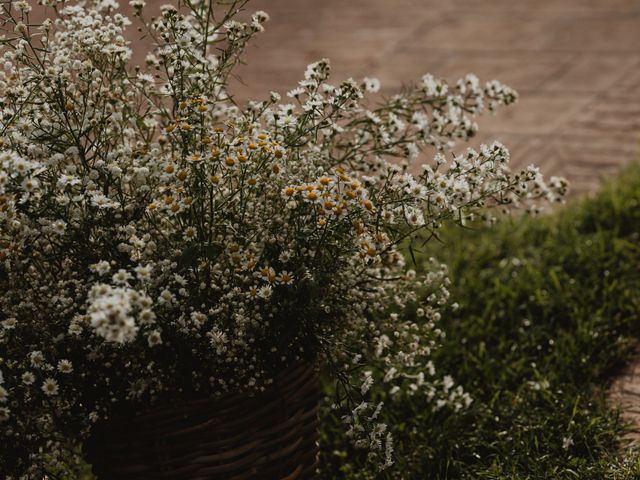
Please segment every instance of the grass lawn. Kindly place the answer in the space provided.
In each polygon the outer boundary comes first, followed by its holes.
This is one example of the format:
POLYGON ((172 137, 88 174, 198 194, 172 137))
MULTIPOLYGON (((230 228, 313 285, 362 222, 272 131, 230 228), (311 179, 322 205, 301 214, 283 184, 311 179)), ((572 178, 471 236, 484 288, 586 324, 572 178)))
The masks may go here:
POLYGON ((323 420, 323 479, 393 478, 398 479, 640 479, 640 457, 628 453, 623 461, 618 442, 623 426, 617 412, 606 407, 605 392, 612 375, 621 366, 640 335, 640 166, 632 166, 603 188, 595 198, 575 201, 542 218, 505 219, 493 228, 445 228, 441 237, 443 244, 429 243, 417 262, 431 255, 448 264, 453 282, 452 298, 461 308, 444 314, 441 326, 447 335, 434 360, 439 371, 453 376, 475 400, 463 414, 432 413, 430 405, 424 398, 412 397, 393 402, 378 391, 379 399, 386 400, 386 422, 394 427, 398 464, 382 476, 366 467, 363 455, 348 448, 337 421, 327 411, 323 420))

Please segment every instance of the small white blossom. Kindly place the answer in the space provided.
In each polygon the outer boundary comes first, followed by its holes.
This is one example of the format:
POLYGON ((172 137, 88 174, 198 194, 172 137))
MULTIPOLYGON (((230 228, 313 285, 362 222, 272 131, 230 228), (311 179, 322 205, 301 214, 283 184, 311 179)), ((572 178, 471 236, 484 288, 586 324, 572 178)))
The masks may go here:
POLYGON ((147 337, 148 345, 151 347, 162 344, 162 340, 160 331, 155 330, 151 332, 150 332, 147 337))
POLYGON ((26 385, 32 385, 35 381, 35 376, 33 373, 29 372, 24 372, 21 377, 22 382, 26 385))
POLYGON ((91 265, 91 270, 97 273, 102 276, 103 275, 108 274, 111 269, 110 263, 106 261, 102 261, 95 264, 91 265))
POLYGON ((376 78, 371 78, 365 77, 363 81, 364 89, 367 92, 375 93, 379 91, 380 89, 380 81, 376 78))
POLYGON ((57 369, 59 372, 67 374, 72 372, 73 368, 72 364, 69 360, 63 359, 59 361, 57 365, 57 369))
POLYGON ((59 392, 59 387, 57 381, 51 378, 47 378, 43 383, 41 389, 47 396, 54 396, 58 394, 59 392))

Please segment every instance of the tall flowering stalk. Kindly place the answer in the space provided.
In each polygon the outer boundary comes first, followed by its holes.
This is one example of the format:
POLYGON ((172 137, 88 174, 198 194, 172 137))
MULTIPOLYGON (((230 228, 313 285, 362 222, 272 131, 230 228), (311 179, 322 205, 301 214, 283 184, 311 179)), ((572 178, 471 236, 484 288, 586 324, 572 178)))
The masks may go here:
POLYGON ((471 401, 449 376, 438 377, 428 357, 437 344, 439 309, 448 299, 446 267, 436 264, 424 279, 407 269, 400 249, 419 231, 435 231, 444 220, 465 221, 481 207, 519 205, 535 199, 558 200, 566 188, 561 178, 546 184, 534 167, 512 175, 508 169, 508 151, 499 143, 457 156, 447 153, 456 140, 468 140, 477 129, 473 116, 516 101, 516 92, 494 81, 483 85, 471 74, 452 86, 429 75, 404 92, 376 105, 365 98, 380 87, 376 79, 329 84, 329 61, 312 63, 284 104, 278 94, 239 107, 227 93, 227 81, 251 37, 262 30, 268 15, 256 11, 246 24, 234 18, 246 1, 227 2, 226 8, 198 0, 162 7, 160 17, 145 22, 143 0, 129 2, 155 42, 142 68, 134 67, 124 29, 130 22, 111 1, 47 2, 56 19, 32 26, 28 1, 3 0, 0 83, 0 427, 3 445, 0 469, 10 475, 40 476, 46 465, 64 458, 65 438, 84 439, 93 423, 122 408, 143 410, 153 403, 188 396, 214 396, 234 392, 256 393, 268 388, 276 373, 292 363, 320 358, 336 376, 338 404, 351 406, 344 420, 357 445, 371 449, 371 458, 383 467, 391 465, 392 441, 387 427, 377 423, 380 406, 366 404, 366 392, 375 378, 387 384, 393 394, 425 393, 437 408, 462 408, 471 401), (410 164, 430 149, 437 154, 417 174, 410 164), (426 288, 433 292, 418 306, 415 291, 426 288), (360 368, 356 385, 352 370, 360 368))

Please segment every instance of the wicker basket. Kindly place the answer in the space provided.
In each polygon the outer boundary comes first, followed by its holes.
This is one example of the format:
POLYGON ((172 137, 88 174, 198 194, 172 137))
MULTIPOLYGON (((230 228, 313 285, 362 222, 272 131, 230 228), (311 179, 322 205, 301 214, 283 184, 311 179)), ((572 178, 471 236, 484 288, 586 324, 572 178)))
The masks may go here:
POLYGON ((222 480, 247 479, 274 480, 315 479, 318 459, 318 411, 321 395, 317 373, 312 365, 301 365, 289 370, 277 379, 273 389, 258 397, 229 396, 222 399, 189 401, 170 408, 159 408, 141 416, 113 419, 95 427, 85 449, 95 475, 101 480, 144 480, 148 479, 197 480, 222 480))

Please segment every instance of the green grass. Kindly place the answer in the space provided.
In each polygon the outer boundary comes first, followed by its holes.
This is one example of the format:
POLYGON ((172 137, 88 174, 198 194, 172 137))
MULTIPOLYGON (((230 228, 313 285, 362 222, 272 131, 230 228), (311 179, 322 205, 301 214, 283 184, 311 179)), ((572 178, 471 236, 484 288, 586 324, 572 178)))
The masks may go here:
POLYGON ((574 202, 545 217, 502 220, 494 229, 444 228, 442 243, 429 245, 423 256, 434 255, 450 266, 453 283, 452 297, 462 308, 444 315, 441 324, 448 337, 434 359, 440 373, 452 375, 475 399, 471 407, 461 415, 432 414, 427 401, 415 397, 395 403, 386 398, 386 422, 394 426, 398 464, 383 476, 367 469, 363 455, 348 448, 337 420, 327 412, 323 421, 323 479, 395 478, 400 479, 640 479, 640 460, 631 453, 624 462, 620 457, 619 436, 623 427, 617 413, 606 406, 604 393, 612 376, 623 363, 640 332, 640 166, 632 166, 605 187, 595 198, 574 202))

